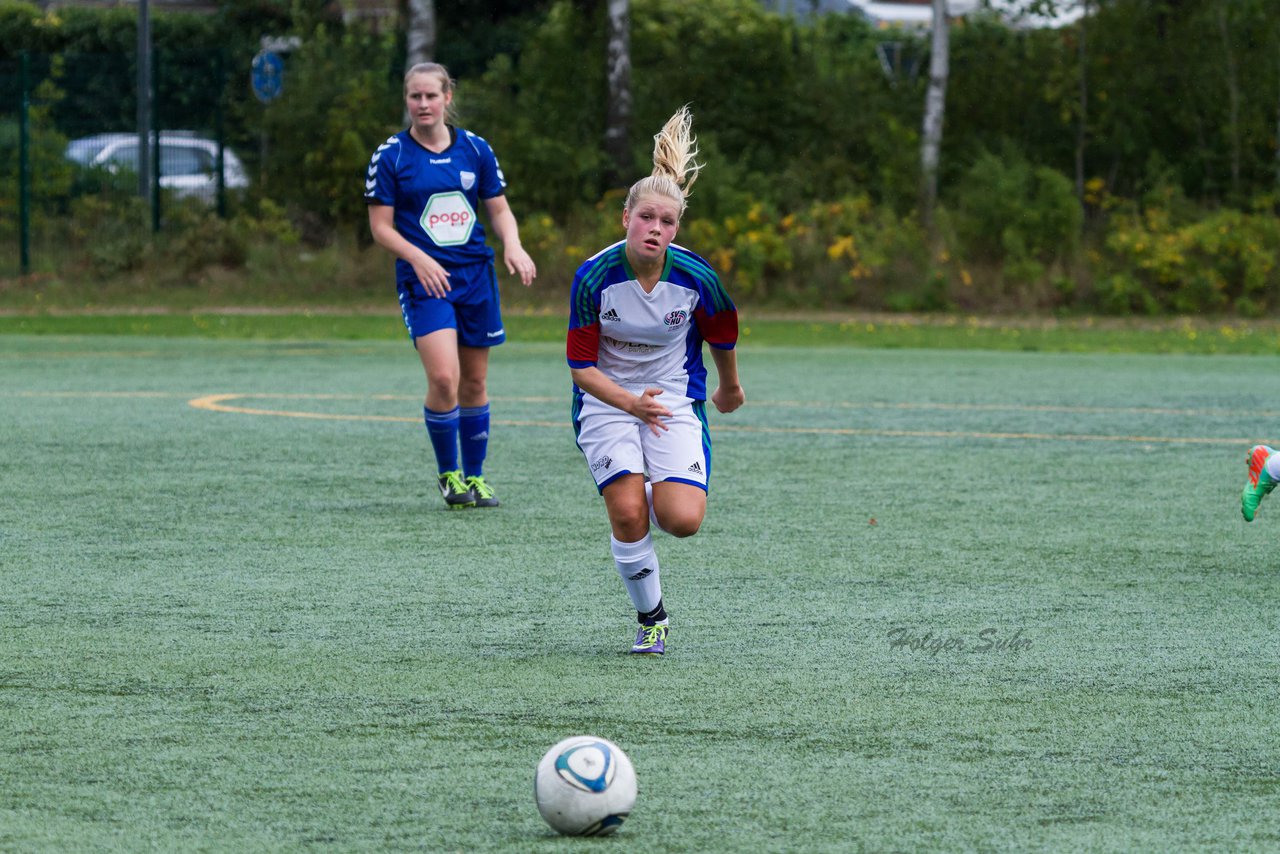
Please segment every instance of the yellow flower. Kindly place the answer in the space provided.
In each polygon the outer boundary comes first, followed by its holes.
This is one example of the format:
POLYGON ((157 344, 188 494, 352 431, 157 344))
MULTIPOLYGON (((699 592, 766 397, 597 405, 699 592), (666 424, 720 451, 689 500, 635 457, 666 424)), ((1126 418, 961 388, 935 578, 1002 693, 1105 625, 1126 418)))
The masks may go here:
POLYGON ((839 238, 827 248, 828 257, 833 261, 846 256, 851 257, 855 254, 853 247, 854 239, 852 235, 846 235, 839 238))

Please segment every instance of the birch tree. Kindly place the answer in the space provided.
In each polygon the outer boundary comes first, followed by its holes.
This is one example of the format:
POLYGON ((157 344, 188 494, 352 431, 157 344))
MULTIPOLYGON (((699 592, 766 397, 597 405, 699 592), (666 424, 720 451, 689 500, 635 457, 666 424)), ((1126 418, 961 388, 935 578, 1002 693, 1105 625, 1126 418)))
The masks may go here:
POLYGON ((607 0, 607 55, 606 59, 607 101, 604 144, 608 167, 607 182, 609 187, 619 186, 625 183, 631 166, 630 160, 629 141, 632 106, 630 36, 630 0, 607 0))
POLYGON ((937 198, 939 160, 945 114, 946 91, 949 73, 949 24, 947 10, 947 0, 932 0, 932 24, 930 65, 922 131, 921 158, 921 217, 925 228, 932 231, 934 214, 937 198))
POLYGON ((435 54, 438 33, 435 0, 407 0, 406 72, 415 64, 432 60, 435 54))
POLYGON ((1238 69, 1228 17, 1228 11, 1225 4, 1217 7, 1216 16, 1223 54, 1224 72, 1227 92, 1228 118, 1226 132, 1229 149, 1230 187, 1233 196, 1238 196, 1240 188, 1241 162, 1240 119, 1240 104, 1241 98, 1238 69))

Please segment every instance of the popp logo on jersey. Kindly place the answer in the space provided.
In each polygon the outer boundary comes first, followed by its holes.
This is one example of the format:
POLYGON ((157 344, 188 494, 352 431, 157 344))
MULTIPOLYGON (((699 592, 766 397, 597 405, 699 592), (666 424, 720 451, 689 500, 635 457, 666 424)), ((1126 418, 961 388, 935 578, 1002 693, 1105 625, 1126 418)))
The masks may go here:
POLYGON ((465 196, 461 192, 453 191, 434 195, 428 200, 420 219, 420 225, 437 246, 451 246, 463 244, 469 240, 476 221, 476 215, 465 196))

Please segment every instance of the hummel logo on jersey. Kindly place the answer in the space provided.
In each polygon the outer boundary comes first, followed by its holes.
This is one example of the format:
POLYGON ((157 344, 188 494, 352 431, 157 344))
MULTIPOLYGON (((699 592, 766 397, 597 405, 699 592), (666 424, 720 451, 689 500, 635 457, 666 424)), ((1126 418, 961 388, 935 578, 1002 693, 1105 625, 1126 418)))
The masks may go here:
POLYGON ((695 461, 686 471, 697 474, 702 474, 702 469, 699 462, 695 461))
POLYGON ((601 315, 601 322, 620 322, 621 319, 616 310, 611 308, 601 315))
POLYGON ((500 328, 499 330, 491 332, 486 332, 486 338, 496 338, 502 336, 504 333, 504 328, 500 328))
POLYGON ((443 164, 447 164, 451 163, 451 157, 449 158, 443 158, 439 159, 435 158, 430 158, 429 162, 434 165, 443 164))
POLYGON ((633 581, 641 580, 649 575, 653 572, 652 568, 644 568, 639 572, 628 577, 628 580, 633 581))

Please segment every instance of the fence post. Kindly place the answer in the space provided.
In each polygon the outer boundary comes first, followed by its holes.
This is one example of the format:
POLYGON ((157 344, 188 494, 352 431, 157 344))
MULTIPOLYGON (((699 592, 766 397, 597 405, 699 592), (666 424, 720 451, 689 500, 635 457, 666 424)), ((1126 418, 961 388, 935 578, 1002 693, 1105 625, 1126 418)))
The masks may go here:
POLYGON ((20 58, 19 162, 19 193, 20 273, 25 276, 30 270, 30 185, 31 181, 30 170, 29 137, 29 90, 30 86, 29 53, 22 50, 20 58))
POLYGON ((148 0, 138 0, 137 38, 137 79, 136 83, 137 113, 136 117, 138 141, 138 195, 144 199, 149 198, 150 184, 149 164, 150 160, 148 155, 151 138, 152 107, 151 100, 151 65, 152 53, 149 8, 148 0))
POLYGON ((216 210, 219 217, 225 220, 227 213, 225 171, 225 135, 223 105, 223 99, 226 88, 225 73, 225 49, 220 49, 216 55, 215 72, 218 95, 215 104, 215 131, 217 143, 216 172, 216 210))
POLYGON ((159 101, 159 80, 161 73, 161 55, 153 50, 150 63, 151 68, 149 101, 151 105, 150 116, 151 139, 155 142, 149 150, 151 163, 149 191, 150 195, 151 227, 153 234, 160 232, 162 198, 160 190, 161 169, 162 161, 161 155, 162 149, 160 139, 161 134, 160 123, 157 117, 159 101))

